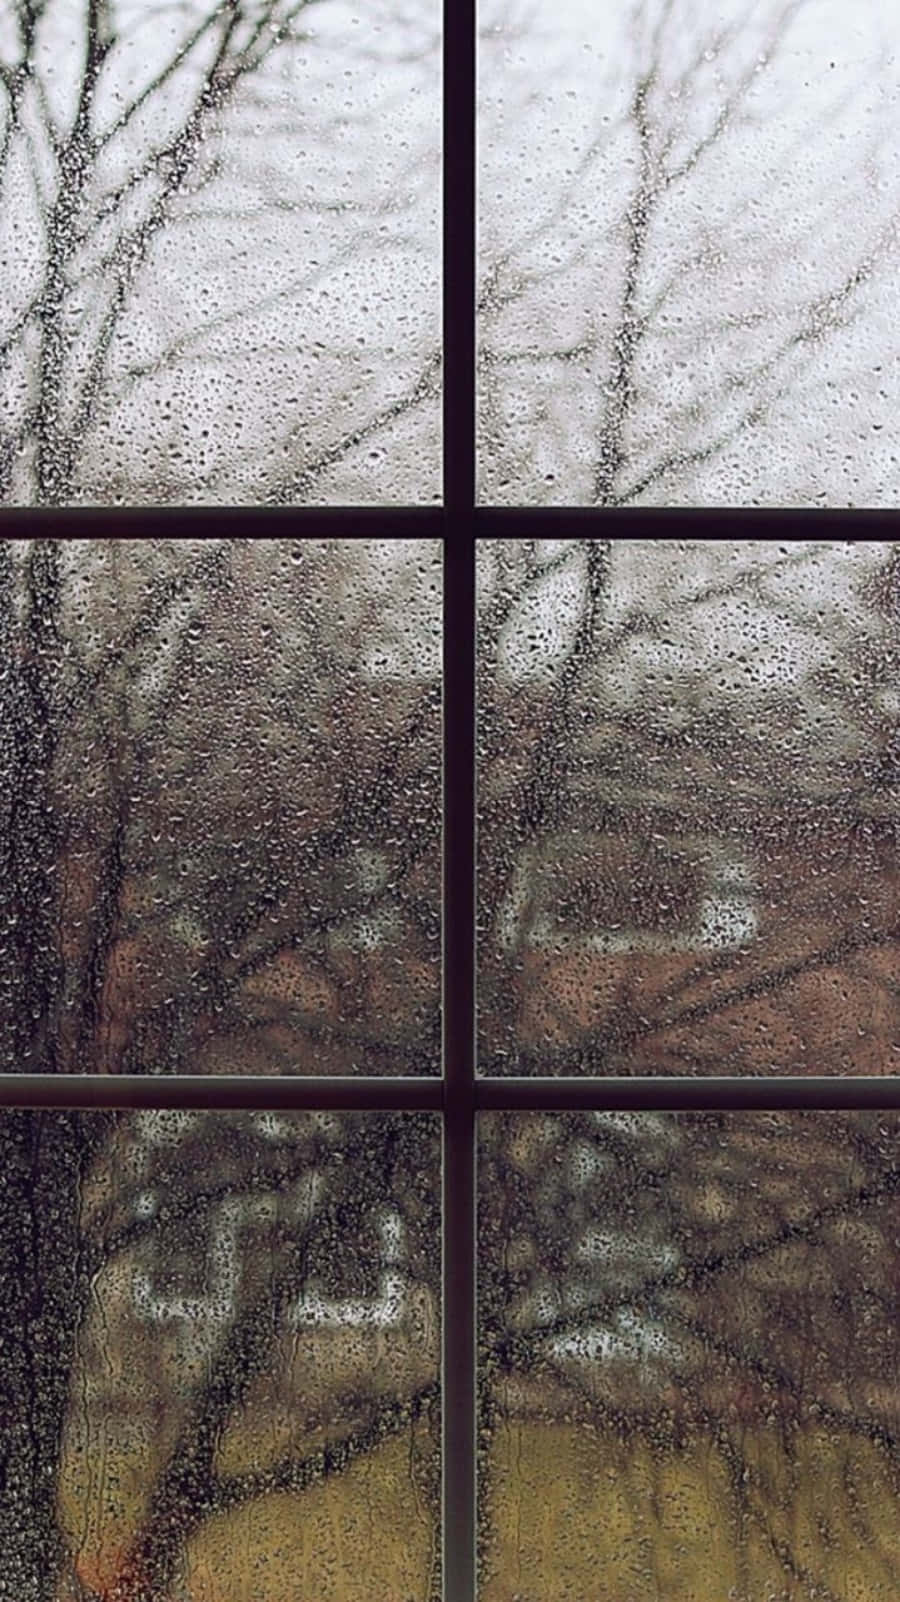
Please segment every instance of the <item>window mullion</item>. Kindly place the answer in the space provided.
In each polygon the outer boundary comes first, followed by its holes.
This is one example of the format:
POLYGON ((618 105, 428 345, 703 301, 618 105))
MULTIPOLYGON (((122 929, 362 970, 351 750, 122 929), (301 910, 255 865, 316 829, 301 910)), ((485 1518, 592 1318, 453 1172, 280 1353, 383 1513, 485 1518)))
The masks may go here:
POLYGON ((462 527, 449 531, 445 545, 444 628, 444 944, 443 1039, 444 1051, 443 1244, 443 1569, 445 1602, 473 1602, 475 1578, 475 1040, 474 1017, 475 984, 474 807, 475 798, 474 587, 474 545, 462 527))
POLYGON ((474 1000, 475 938, 474 859, 475 735, 474 652, 475 610, 473 519, 475 492, 475 249, 476 0, 443 0, 443 330, 444 674, 443 1068, 445 1102, 443 1160, 443 1602, 475 1602, 475 1093, 474 1000))

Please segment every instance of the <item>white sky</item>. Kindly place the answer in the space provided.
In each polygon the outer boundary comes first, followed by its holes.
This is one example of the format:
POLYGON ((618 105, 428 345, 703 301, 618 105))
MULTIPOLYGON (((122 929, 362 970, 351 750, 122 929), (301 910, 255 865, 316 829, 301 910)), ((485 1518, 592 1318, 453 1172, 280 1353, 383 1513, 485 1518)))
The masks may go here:
MULTIPOLYGON (((362 427, 411 387, 440 338, 439 0, 317 0, 304 15, 308 41, 278 57, 228 124, 221 174, 179 212, 143 268, 111 357, 91 450, 95 470, 137 485, 140 499, 174 482, 203 499, 254 501, 272 484, 362 427)), ((873 261, 844 328, 829 314, 827 339, 797 350, 764 386, 764 414, 709 462, 677 470, 638 497, 653 503, 897 504, 900 371, 896 351, 900 12, 878 0, 804 0, 776 50, 765 39, 781 0, 674 0, 659 89, 674 162, 711 123, 737 75, 752 69, 743 121, 733 121, 694 176, 660 204, 640 277, 638 308, 653 323, 641 349, 628 470, 637 481, 667 449, 691 448, 740 413, 747 391, 728 382, 796 329, 797 308, 831 291, 864 256, 873 261), (703 63, 685 88, 679 71, 700 46, 703 63)), ((483 322, 484 337, 504 362, 500 423, 482 442, 485 499, 584 502, 613 363, 609 347, 620 298, 623 216, 634 194, 638 161, 627 108, 663 0, 481 0, 480 233, 485 271, 502 256, 509 301, 483 322), (596 354, 562 369, 544 353, 590 337, 596 354)), ((440 438, 436 388, 430 403, 350 448, 317 478, 311 498, 334 501, 434 500, 439 490, 440 438)), ((127 36, 104 69, 99 100, 104 127, 208 6, 201 0, 148 8, 137 0, 111 0, 127 36)), ((0 251, 15 268, 8 283, 8 316, 37 290, 42 263, 33 186, 48 181, 39 128, 30 126, 30 159, 13 163, 0 218, 0 251)), ((50 0, 38 55, 49 106, 59 116, 69 106, 83 42, 84 0, 50 0)), ((109 229, 81 254, 68 305, 75 365, 85 366, 106 283, 96 261, 115 236, 109 229)), ((95 197, 126 175, 137 149, 152 149, 190 82, 189 71, 102 161, 95 197)), ((21 413, 36 358, 33 340, 3 374, 7 415, 21 413)), ((10 13, 0 23, 0 53, 12 51, 10 13)))
POLYGON ((509 297, 482 336, 504 366, 493 373, 495 418, 486 427, 482 498, 504 501, 590 502, 589 463, 604 415, 603 388, 613 372, 627 238, 623 219, 639 187, 640 149, 628 108, 639 77, 654 60, 659 70, 649 109, 655 155, 672 171, 711 126, 730 91, 746 70, 751 82, 739 110, 690 174, 667 190, 656 206, 641 262, 635 311, 650 320, 637 359, 638 390, 629 421, 627 483, 636 482, 668 451, 702 446, 761 398, 764 412, 711 460, 657 480, 642 498, 651 504, 896 505, 898 496, 897 225, 900 196, 896 131, 900 106, 900 13, 876 0, 845 7, 832 0, 806 0, 774 45, 769 36, 779 0, 714 5, 705 0, 676 0, 663 45, 654 53, 647 18, 658 18, 663 5, 589 4, 584 0, 521 0, 512 7, 482 0, 480 228, 483 264, 501 259, 500 289, 509 297), (791 348, 804 306, 832 295, 863 260, 868 274, 841 317, 839 307, 822 312, 827 338, 791 348), (592 340, 596 355, 556 365, 548 353, 592 340), (780 367, 747 387, 747 373, 781 346, 780 367))

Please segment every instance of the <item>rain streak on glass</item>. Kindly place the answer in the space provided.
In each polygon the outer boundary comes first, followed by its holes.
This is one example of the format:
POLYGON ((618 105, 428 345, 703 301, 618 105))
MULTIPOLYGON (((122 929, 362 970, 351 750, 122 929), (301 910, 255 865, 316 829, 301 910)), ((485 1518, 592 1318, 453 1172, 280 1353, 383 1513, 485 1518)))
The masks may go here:
POLYGON ((438 541, 291 540, 28 541, 0 546, 0 621, 4 630, 0 762, 0 840, 8 861, 0 972, 0 1060, 5 1071, 260 1074, 422 1074, 440 1070, 440 755, 441 567, 438 541))
POLYGON ((497 541, 479 546, 479 991, 481 1072, 500 1074, 886 1074, 898 1071, 897 975, 900 892, 897 857, 899 548, 890 542, 640 541, 497 541))
POLYGON ((432 1602, 439 1593, 439 1122, 431 1115, 7 1112, 0 1119, 0 1270, 12 1268, 16 1292, 0 1301, 4 1381, 3 1560, 0 1595, 7 1602, 59 1597, 131 1602, 180 1598, 188 1602, 365 1602, 372 1595, 432 1602))
POLYGON ((546 1602, 762 1602, 762 1598, 890 1602, 900 1570, 897 1434, 900 1423, 897 1206, 900 1124, 896 1114, 485 1114, 480 1121, 480 1364, 482 1564, 480 1602, 533 1598, 546 1602))
POLYGON ((13 0, 0 9, 0 499, 24 505, 420 503, 438 500, 440 472, 440 8, 438 0, 226 0, 102 0, 13 0))
POLYGON ((479 61, 479 497, 484 504, 896 506, 898 493, 896 426, 898 403, 896 252, 899 10, 875 0, 652 0, 481 0, 479 61))

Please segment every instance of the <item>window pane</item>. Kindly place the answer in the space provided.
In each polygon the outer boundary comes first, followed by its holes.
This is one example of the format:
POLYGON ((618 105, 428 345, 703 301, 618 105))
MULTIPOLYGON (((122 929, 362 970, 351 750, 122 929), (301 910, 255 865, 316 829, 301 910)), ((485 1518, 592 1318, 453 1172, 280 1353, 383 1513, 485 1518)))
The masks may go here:
POLYGON ((6 1113, 0 1122, 0 1246, 4 1279, 0 1329, 4 1359, 3 1577, 11 1596, 185 1597, 201 1602, 361 1602, 372 1594, 434 1599, 438 1585, 439 1121, 430 1115, 223 1114, 162 1112, 127 1114, 6 1113))
POLYGON ((347 0, 168 1, 160 9, 127 0, 88 5, 45 0, 5 7, 0 27, 0 257, 0 498, 19 504, 246 504, 430 502, 439 499, 440 310, 439 305, 440 0, 369 0, 363 17, 347 0))
POLYGON ((0 599, 11 667, 0 690, 3 730, 0 832, 11 866, 9 943, 0 978, 4 1065, 22 1071, 253 1073, 436 1073, 440 1063, 440 545, 438 541, 98 540, 7 543, 0 553, 6 592, 0 599))
POLYGON ((480 496, 483 502, 606 505, 893 506, 898 498, 893 424, 900 395, 896 362, 893 248, 895 222, 898 13, 878 0, 858 0, 849 19, 843 0, 637 0, 598 5, 592 0, 480 0, 480 496))
POLYGON ((900 569, 896 545, 831 541, 546 541, 481 541, 479 557, 479 881, 481 1067, 488 1073, 886 1073, 897 1069, 897 703, 895 663, 900 569))
POLYGON ((839 1597, 867 1602, 890 1595, 899 1566, 896 1440, 900 1416, 896 1204, 900 1126, 896 1114, 597 1114, 483 1115, 480 1151, 481 1506, 484 1553, 480 1599, 540 1598, 542 1602, 732 1599, 839 1597))

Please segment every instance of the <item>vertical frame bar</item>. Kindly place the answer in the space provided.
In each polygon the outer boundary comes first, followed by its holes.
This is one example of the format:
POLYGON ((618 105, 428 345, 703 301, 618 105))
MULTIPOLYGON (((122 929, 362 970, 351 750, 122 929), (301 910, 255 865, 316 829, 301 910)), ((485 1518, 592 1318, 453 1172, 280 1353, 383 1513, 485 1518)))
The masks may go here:
POLYGON ((474 541, 462 537, 445 541, 444 638, 444 940, 443 1039, 444 1051, 443 1230, 443 1592, 445 1602, 474 1602, 476 1533, 475 1414, 475 1027, 474 767, 475 761, 474 541))
POLYGON ((470 538, 475 500, 475 413, 476 379, 475 355, 476 213, 475 159, 476 141, 476 0, 443 0, 443 128, 442 135, 443 205, 442 263, 443 275, 443 496, 448 536, 470 538))
POLYGON ((443 1168, 443 1369, 442 1416, 443 1500, 443 1602, 474 1602, 476 1529, 475 1416, 474 830, 475 696, 474 692, 475 280, 476 0, 443 0, 443 494, 445 519, 443 671, 444 700, 443 1061, 444 1083, 443 1168))

